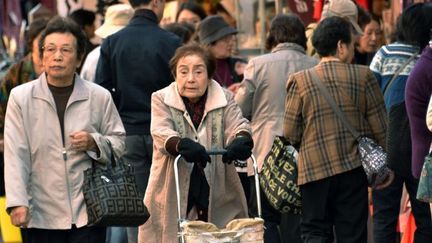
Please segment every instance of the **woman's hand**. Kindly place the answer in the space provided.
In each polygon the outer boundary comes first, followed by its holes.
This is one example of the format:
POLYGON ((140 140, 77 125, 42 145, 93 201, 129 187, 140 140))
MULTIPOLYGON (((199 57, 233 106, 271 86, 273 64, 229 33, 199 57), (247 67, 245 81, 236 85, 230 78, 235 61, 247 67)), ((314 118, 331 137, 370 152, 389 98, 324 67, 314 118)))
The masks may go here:
POLYGON ((28 224, 30 218, 29 211, 28 207, 24 206, 19 206, 12 209, 10 214, 11 222, 14 226, 26 228, 28 224))
POLYGON ((97 152, 97 147, 95 142, 93 138, 88 132, 82 131, 77 131, 79 132, 74 132, 69 135, 71 139, 71 147, 73 150, 85 152, 86 151, 93 151, 97 152))
POLYGON ((178 153, 182 155, 187 162, 194 163, 200 163, 204 169, 208 161, 209 162, 210 162, 210 158, 206 151, 205 147, 189 138, 182 138, 179 142, 177 146, 177 149, 178 153))
POLYGON ((230 163, 234 160, 244 160, 248 159, 251 155, 253 146, 253 141, 251 137, 249 136, 237 136, 226 148, 227 153, 223 155, 222 159, 224 163, 230 163))

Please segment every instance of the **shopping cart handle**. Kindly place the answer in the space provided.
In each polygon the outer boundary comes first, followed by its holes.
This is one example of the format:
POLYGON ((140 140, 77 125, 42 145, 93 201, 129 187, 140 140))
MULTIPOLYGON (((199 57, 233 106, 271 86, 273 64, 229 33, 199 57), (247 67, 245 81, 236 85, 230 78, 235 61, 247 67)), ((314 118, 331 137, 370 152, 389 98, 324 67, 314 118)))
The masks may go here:
POLYGON ((225 149, 210 149, 206 151, 208 155, 223 155, 227 153, 227 150, 225 149))

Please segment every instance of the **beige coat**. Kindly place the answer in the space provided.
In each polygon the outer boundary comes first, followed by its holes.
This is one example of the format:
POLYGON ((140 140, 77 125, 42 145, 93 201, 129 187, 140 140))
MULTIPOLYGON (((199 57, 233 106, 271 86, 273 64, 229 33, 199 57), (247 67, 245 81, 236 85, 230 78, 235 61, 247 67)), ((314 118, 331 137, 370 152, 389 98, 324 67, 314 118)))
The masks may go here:
MULTIPOLYGON (((319 62, 316 59, 305 55, 304 48, 294 43, 281 43, 272 49, 271 53, 253 58, 249 62, 244 73, 244 78, 236 94, 235 99, 242 111, 243 115, 251 121, 251 127, 255 145, 253 151, 257 160, 259 172, 261 171, 264 160, 271 148, 275 137, 283 135, 283 121, 285 109, 286 87, 286 83, 290 75, 296 72, 313 67, 319 62)), ((254 175, 251 161, 248 162, 248 175, 254 175)))
POLYGON ((91 167, 92 158, 102 163, 110 161, 110 152, 107 142, 108 138, 118 154, 123 153, 125 131, 119 115, 109 92, 105 89, 93 83, 82 80, 79 76, 75 74, 75 84, 64 114, 64 145, 54 99, 48 87, 45 72, 39 78, 31 82, 18 86, 12 90, 7 107, 4 136, 5 136, 5 185, 7 197, 7 209, 18 206, 25 206, 29 208, 30 215, 29 228, 57 229, 70 229, 73 223, 79 228, 87 224, 87 216, 82 189, 84 177, 83 171, 91 167), (86 131, 93 137, 100 151, 100 157, 96 157, 96 153, 90 151, 86 152, 78 152, 70 149, 70 134, 77 131, 86 131))
MULTIPOLYGON (((235 136, 239 131, 246 131, 250 133, 250 127, 248 121, 243 117, 239 108, 234 101, 232 94, 222 88, 216 81, 212 80, 208 88, 208 92, 203 119, 196 131, 177 90, 176 82, 152 95, 152 113, 151 132, 154 142, 153 161, 148 185, 144 201, 149 210, 151 217, 144 225, 140 226, 139 235, 139 242, 153 243, 160 242, 166 243, 173 242, 178 242, 177 233, 177 204, 173 166, 175 158, 165 150, 165 143, 171 136, 180 136, 179 132, 175 129, 172 111, 179 112, 185 124, 184 129, 186 136, 199 142, 208 149, 225 147, 235 136), (223 126, 223 144, 215 144, 215 131, 223 126), (222 114, 222 124, 216 124, 218 114, 222 114), (216 112, 219 109, 223 109, 223 113, 216 112)), ((212 156, 212 162, 205 167, 205 174, 210 187, 209 214, 208 212, 209 221, 220 227, 224 227, 229 221, 235 218, 242 218, 247 217, 247 204, 239 178, 233 164, 228 165, 223 163, 220 156, 212 156)), ((186 213, 190 176, 193 165, 182 160, 179 163, 179 171, 181 198, 181 209, 183 218, 186 213)))

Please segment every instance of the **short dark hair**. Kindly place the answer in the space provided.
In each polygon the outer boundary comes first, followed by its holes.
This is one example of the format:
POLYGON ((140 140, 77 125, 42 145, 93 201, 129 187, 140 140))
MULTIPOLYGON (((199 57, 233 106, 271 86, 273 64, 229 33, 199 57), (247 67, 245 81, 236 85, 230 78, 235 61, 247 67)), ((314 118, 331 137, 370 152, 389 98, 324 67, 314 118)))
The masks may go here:
POLYGON ((395 34, 397 42, 400 42, 417 46, 422 49, 427 45, 430 39, 429 32, 432 27, 432 3, 418 3, 412 5, 405 9, 399 17, 396 24, 396 29, 395 34))
POLYGON ((85 43, 86 38, 85 34, 81 28, 71 19, 58 16, 56 16, 49 21, 45 29, 42 33, 39 41, 39 45, 40 57, 43 58, 43 49, 45 42, 45 37, 53 33, 70 33, 75 37, 77 46, 76 47, 77 51, 77 55, 80 59, 85 52, 86 42, 85 43))
POLYGON ((82 28, 83 28, 86 26, 90 26, 94 24, 96 16, 96 14, 92 11, 87 10, 83 9, 79 9, 74 11, 68 16, 73 20, 82 28))
POLYGON ((207 69, 208 77, 210 79, 212 78, 215 72, 216 66, 216 61, 214 57, 207 48, 203 46, 196 43, 190 43, 192 44, 187 44, 178 48, 175 53, 169 64, 170 66, 171 71, 173 74, 175 78, 176 76, 176 70, 178 62, 181 58, 192 55, 196 55, 202 58, 205 64, 207 69))
POLYGON ((150 3, 152 1, 150 0, 129 0, 129 4, 133 7, 131 8, 135 8, 138 7, 142 5, 146 5, 150 3))
POLYGON ((305 31, 304 24, 298 16, 294 14, 279 14, 273 18, 268 34, 265 45, 267 50, 270 50, 276 46, 281 43, 289 42, 291 43, 295 43, 301 46, 306 49, 307 47, 306 45, 307 39, 305 35, 305 31))
POLYGON ((372 15, 366 10, 358 5, 355 6, 357 6, 358 14, 358 23, 361 29, 364 31, 364 29, 372 20, 372 15))
POLYGON ((337 43, 340 41, 347 44, 351 43, 352 37, 353 28, 349 21, 343 18, 336 16, 326 18, 319 23, 314 32, 312 38, 312 43, 318 54, 322 57, 331 56, 336 54, 337 48, 337 43))
POLYGON ((199 16, 201 20, 202 20, 207 17, 207 15, 204 9, 198 4, 194 2, 185 2, 181 4, 178 9, 175 20, 178 21, 179 16, 182 11, 184 10, 188 10, 199 16))
POLYGON ((182 44, 189 42, 194 32, 194 26, 188 23, 184 22, 180 23, 171 23, 164 26, 163 29, 164 29, 178 36, 182 40, 182 44))
POLYGON ((26 42, 26 47, 27 51, 34 51, 32 50, 33 46, 33 42, 40 33, 44 30, 46 26, 49 21, 49 18, 45 18, 41 17, 34 20, 30 25, 27 33, 26 42))

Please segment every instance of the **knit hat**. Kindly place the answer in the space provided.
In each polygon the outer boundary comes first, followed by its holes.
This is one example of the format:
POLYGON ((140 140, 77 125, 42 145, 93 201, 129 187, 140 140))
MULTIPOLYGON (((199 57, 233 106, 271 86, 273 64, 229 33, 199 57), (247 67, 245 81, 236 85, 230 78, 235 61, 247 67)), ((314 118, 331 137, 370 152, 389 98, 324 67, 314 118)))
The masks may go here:
POLYGON ((355 30, 360 36, 364 33, 358 24, 358 12, 357 7, 353 1, 349 0, 329 0, 329 2, 325 4, 323 8, 321 20, 325 19, 327 17, 337 16, 340 17, 345 18, 351 23, 355 30))
POLYGON ((238 32, 238 31, 230 26, 228 24, 221 16, 215 15, 213 16, 209 16, 202 20, 199 26, 198 27, 198 34, 200 42, 204 44, 209 44, 221 39, 226 36, 239 33, 238 32))
POLYGON ((132 17, 134 12, 131 6, 127 4, 116 4, 108 7, 105 15, 105 20, 103 24, 95 32, 95 34, 102 38, 105 38, 115 33, 123 28, 127 25, 129 21, 132 17))

